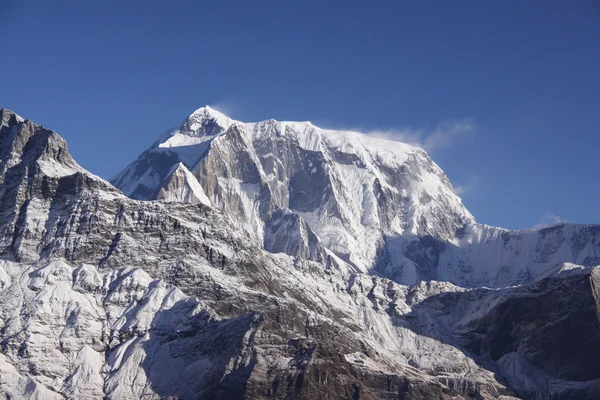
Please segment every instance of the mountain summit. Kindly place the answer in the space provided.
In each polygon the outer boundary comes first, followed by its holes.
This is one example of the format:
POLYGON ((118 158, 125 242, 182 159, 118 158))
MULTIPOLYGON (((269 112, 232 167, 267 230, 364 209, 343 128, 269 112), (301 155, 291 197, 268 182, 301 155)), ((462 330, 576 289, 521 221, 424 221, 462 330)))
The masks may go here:
MULTIPOLYGON (((307 122, 280 122, 273 120, 251 123, 235 121, 208 107, 203 107, 193 113, 176 129, 162 135, 158 141, 111 181, 127 195, 135 199, 152 200, 158 198, 159 188, 168 184, 172 167, 180 162, 192 173, 213 205, 258 239, 267 250, 276 252, 302 249, 313 257, 338 257, 355 270, 365 272, 378 265, 388 237, 408 235, 415 237, 428 235, 448 239, 458 230, 474 223, 473 217, 464 207, 441 169, 420 149, 401 143, 374 138, 360 133, 321 129, 307 122), (285 235, 281 229, 282 217, 306 227, 303 233, 293 228, 285 235), (300 242, 301 246, 290 246, 291 241, 300 242)), ((418 274, 412 261, 404 259, 405 280, 415 280, 418 274)))
POLYGON ((226 214, 235 224, 252 236, 267 250, 345 265, 348 270, 365 273, 376 272, 399 283, 411 285, 423 280, 444 280, 465 287, 501 287, 528 282, 562 262, 574 261, 589 265, 600 262, 598 246, 575 225, 557 226, 557 236, 535 231, 514 232, 479 224, 464 206, 444 173, 422 149, 402 143, 376 138, 356 132, 321 129, 308 122, 280 122, 273 120, 251 123, 236 121, 207 106, 196 110, 176 128, 167 132, 111 182, 131 198, 145 200, 164 199, 162 188, 169 187, 169 200, 188 201, 189 185, 198 185, 212 206, 226 214), (169 172, 180 163, 190 172, 175 182, 169 172), (569 240, 583 241, 591 245, 573 248, 569 240), (490 251, 497 255, 490 260, 490 251))
POLYGON ((267 121, 247 125, 202 108, 175 130, 166 133, 117 178, 128 197, 110 183, 84 170, 69 154, 66 142, 56 133, 3 109, 0 115, 0 398, 29 399, 335 399, 339 398, 424 400, 429 399, 596 399, 600 397, 600 257, 600 226, 563 224, 539 230, 515 232, 478 224, 463 206, 443 173, 422 150, 399 143, 385 142, 356 133, 322 130, 307 123, 267 121))

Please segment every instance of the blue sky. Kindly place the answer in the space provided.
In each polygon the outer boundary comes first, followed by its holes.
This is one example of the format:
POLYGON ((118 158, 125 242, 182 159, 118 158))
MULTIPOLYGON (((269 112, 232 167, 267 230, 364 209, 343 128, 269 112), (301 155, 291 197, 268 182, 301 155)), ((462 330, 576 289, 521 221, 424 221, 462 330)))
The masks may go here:
POLYGON ((243 121, 264 119, 309 120, 324 127, 359 129, 422 142, 461 193, 464 202, 480 222, 512 228, 523 228, 560 221, 600 223, 599 147, 600 141, 600 3, 596 1, 383 1, 369 2, 337 1, 137 1, 28 1, 2 0, 2 45, 0 105, 61 133, 81 166, 109 179, 152 143, 159 134, 202 105, 210 104, 243 121))

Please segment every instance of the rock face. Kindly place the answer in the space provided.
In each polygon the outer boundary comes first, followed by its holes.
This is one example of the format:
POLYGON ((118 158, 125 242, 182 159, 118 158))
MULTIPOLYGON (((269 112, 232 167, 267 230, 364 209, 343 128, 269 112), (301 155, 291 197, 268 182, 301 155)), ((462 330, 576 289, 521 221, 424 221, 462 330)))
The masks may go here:
POLYGON ((465 399, 469 398, 592 399, 600 397, 598 363, 600 359, 599 270, 594 268, 600 231, 596 226, 559 225, 539 231, 513 232, 477 224, 461 204, 444 175, 422 151, 405 145, 374 147, 358 134, 327 133, 308 124, 267 122, 243 125, 209 109, 200 109, 175 132, 168 132, 115 181, 132 197, 163 200, 141 201, 126 197, 117 188, 77 166, 60 136, 2 109, 0 133, 0 396, 37 399, 242 398, 465 399), (407 265, 414 266, 414 279, 409 279, 407 265))
POLYGON ((210 201, 206 196, 202 187, 197 180, 183 164, 179 163, 173 168, 155 194, 157 200, 174 201, 197 204, 211 205, 210 201))
MULTIPOLYGON (((342 260, 357 272, 368 273, 374 271, 399 283, 411 285, 421 280, 443 280, 465 287, 501 287, 529 282, 560 263, 573 262, 588 266, 600 264, 600 227, 565 224, 537 231, 510 231, 478 224, 462 204, 444 173, 423 150, 405 144, 374 138, 359 133, 323 130, 307 122, 279 122, 272 120, 255 123, 235 121, 208 107, 203 107, 192 114, 177 128, 162 135, 156 143, 114 179, 112 183, 131 198, 149 200, 160 198, 158 188, 171 180, 168 172, 181 163, 194 175, 213 206, 227 215, 256 239, 267 251, 305 257, 318 261, 332 255, 342 260)), ((182 188, 179 196, 171 195, 170 199, 184 201, 186 188, 182 188)))
MULTIPOLYGON (((209 107, 196 110, 178 129, 163 134, 156 143, 112 181, 130 198, 147 200, 156 199, 156 190, 165 180, 171 166, 181 162, 193 173, 214 206, 229 216, 259 241, 266 250, 296 255, 301 250, 318 260, 326 251, 348 262, 356 271, 367 272, 376 265, 398 269, 406 269, 400 281, 415 281, 419 277, 435 273, 419 266, 417 261, 402 256, 394 237, 433 237, 445 239, 453 237, 456 231, 473 222, 473 218, 461 203, 441 169, 420 149, 400 143, 371 138, 354 132, 339 132, 322 130, 307 122, 279 122, 272 120, 255 123, 234 121, 209 107), (293 235, 277 235, 283 217, 303 229, 293 235), (394 252, 394 261, 381 262, 382 254, 394 252), (317 235, 320 245, 311 239, 317 235)), ((419 239, 400 245, 415 247, 419 239)))

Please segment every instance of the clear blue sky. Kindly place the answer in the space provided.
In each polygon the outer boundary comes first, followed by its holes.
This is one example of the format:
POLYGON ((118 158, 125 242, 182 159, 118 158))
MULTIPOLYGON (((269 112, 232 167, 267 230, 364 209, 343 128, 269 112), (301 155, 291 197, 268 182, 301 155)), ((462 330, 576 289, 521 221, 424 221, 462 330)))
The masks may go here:
POLYGON ((42 1, 0 0, 1 20, 0 105, 57 131, 68 141, 71 152, 86 169, 109 179, 152 143, 158 135, 204 104, 216 105, 240 120, 282 119, 309 120, 324 127, 420 133, 420 140, 444 138, 430 153, 445 171, 453 183, 463 189, 463 201, 480 222, 512 228, 524 228, 559 217, 566 221, 600 223, 600 1, 377 1, 373 2, 331 1, 42 1), (462 121, 475 129, 471 132, 455 132, 451 128, 462 121))

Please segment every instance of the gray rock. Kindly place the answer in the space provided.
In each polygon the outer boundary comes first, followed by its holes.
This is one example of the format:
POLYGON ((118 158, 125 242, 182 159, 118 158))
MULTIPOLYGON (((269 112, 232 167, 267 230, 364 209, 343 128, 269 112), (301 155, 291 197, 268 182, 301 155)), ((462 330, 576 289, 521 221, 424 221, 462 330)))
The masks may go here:
MULTIPOLYGON (((114 186, 80 168, 56 134, 2 109, 0 126, 0 392, 6 398, 363 398, 364 399, 598 398, 598 272, 593 268, 599 229, 593 226, 560 225, 540 231, 513 232, 475 224, 467 211, 431 216, 448 206, 441 197, 407 192, 405 204, 381 181, 362 193, 366 211, 356 220, 345 207, 353 202, 340 200, 339 191, 345 185, 331 169, 362 168, 365 157, 332 146, 327 151, 306 151, 281 137, 293 132, 267 120, 268 133, 249 143, 243 129, 223 118, 191 117, 182 127, 208 138, 192 145, 205 152, 202 164, 190 165, 190 153, 157 151, 158 145, 122 176, 132 176, 151 164, 157 187, 128 187, 141 198, 143 193, 173 201, 139 201, 125 196, 114 186), (359 262, 361 248, 331 247, 306 213, 316 211, 331 221, 336 217, 348 238, 367 240, 355 227, 392 225, 394 212, 415 230, 413 234, 375 230, 381 239, 371 271, 359 262), (192 204, 193 182, 184 169, 172 170, 175 162, 192 172, 211 204, 192 204), (397 283, 405 281, 410 264, 419 272, 414 286, 397 283), (314 182, 305 175, 313 168, 330 169, 314 182), (387 193, 376 207, 363 193, 387 193), (265 180, 267 170, 286 186, 265 180), (500 289, 475 287, 493 280, 500 289)), ((453 193, 444 176, 422 151, 408 164, 384 174, 387 186, 407 184, 424 176, 437 176, 444 193, 453 193)))

